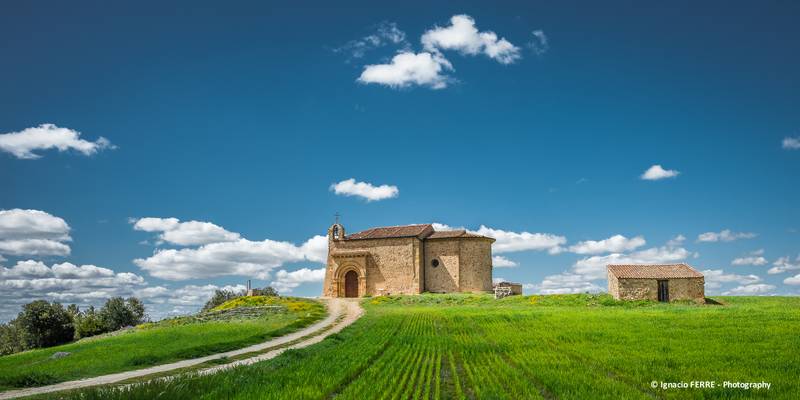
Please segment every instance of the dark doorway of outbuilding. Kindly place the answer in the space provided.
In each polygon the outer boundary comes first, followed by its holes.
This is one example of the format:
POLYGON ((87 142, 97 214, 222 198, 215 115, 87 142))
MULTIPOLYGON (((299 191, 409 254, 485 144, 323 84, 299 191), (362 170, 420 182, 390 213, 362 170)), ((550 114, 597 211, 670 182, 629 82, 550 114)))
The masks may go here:
POLYGON ((661 302, 669 302, 669 295, 668 280, 658 280, 658 301, 661 302))
POLYGON ((345 274, 345 297, 358 297, 358 274, 354 271, 350 271, 345 274))

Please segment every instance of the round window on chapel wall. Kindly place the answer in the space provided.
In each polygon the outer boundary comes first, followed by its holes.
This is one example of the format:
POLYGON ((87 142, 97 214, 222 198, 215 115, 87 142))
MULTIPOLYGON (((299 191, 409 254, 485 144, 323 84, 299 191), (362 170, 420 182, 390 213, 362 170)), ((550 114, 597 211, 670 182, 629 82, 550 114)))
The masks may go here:
POLYGON ((433 259, 431 263, 432 266, 434 267, 438 267, 440 265, 440 261, 437 259, 433 259))

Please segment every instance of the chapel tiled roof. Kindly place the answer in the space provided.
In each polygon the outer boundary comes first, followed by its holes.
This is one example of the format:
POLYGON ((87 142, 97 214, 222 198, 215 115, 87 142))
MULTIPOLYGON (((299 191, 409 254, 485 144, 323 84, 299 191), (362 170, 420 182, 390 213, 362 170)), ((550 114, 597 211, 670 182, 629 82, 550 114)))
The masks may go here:
POLYGON ((657 279, 680 278, 703 278, 702 274, 690 266, 684 263, 678 264, 667 264, 653 265, 639 264, 617 265, 608 265, 607 267, 609 272, 618 278, 632 278, 657 279))
POLYGON ((465 230, 435 231, 432 224, 418 224, 412 225, 381 227, 372 228, 345 236, 345 240, 375 239, 413 237, 421 239, 464 238, 484 238, 493 240, 495 239, 469 232, 465 230))
POLYGON ((469 232, 463 229, 459 230, 441 231, 436 231, 426 238, 427 239, 455 238, 463 238, 467 237, 472 238, 491 238, 481 235, 469 232))
POLYGON ((378 227, 351 234, 346 237, 347 240, 356 239, 374 239, 389 238, 412 237, 418 237, 422 239, 433 233, 433 226, 430 224, 419 224, 415 225, 396 226, 384 227, 378 227))

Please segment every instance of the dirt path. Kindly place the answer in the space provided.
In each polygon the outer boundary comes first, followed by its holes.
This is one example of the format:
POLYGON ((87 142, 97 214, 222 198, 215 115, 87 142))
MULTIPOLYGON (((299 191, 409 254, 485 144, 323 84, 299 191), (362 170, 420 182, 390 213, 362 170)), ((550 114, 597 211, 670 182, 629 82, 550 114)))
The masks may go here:
POLYGON ((320 342, 328 336, 340 331, 354 322, 362 315, 363 311, 357 301, 347 300, 331 299, 342 305, 344 318, 337 324, 330 329, 319 335, 314 336, 301 342, 288 346, 277 349, 249 358, 217 366, 212 367, 199 371, 200 374, 211 374, 240 365, 247 365, 273 358, 279 355, 289 349, 296 349, 305 347, 320 342))
POLYGON ((305 347, 320 342, 328 336, 340 331, 357 320, 362 315, 363 311, 357 301, 341 299, 328 299, 327 304, 329 315, 324 319, 310 326, 296 332, 261 343, 240 349, 168 364, 164 364, 142 369, 59 383, 53 385, 7 391, 0 393, 0 400, 81 388, 92 386, 111 384, 127 380, 194 366, 216 359, 236 356, 259 351, 293 342, 323 330, 324 332, 294 344, 249 358, 201 370, 200 374, 212 374, 234 366, 250 364, 276 357, 286 350, 305 347), (342 320, 336 321, 343 316, 342 320))

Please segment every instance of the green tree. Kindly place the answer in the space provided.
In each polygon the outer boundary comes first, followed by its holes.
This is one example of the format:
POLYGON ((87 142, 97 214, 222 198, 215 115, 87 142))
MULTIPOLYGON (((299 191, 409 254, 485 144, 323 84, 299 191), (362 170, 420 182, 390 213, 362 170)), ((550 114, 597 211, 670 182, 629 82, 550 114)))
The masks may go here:
POLYGON ((266 288, 261 289, 260 294, 264 296, 270 296, 276 297, 280 296, 276 289, 270 286, 264 287, 266 288))
POLYGON ((42 347, 47 347, 65 343, 73 340, 74 334, 74 329, 71 316, 64 308, 61 304, 55 302, 49 303, 44 300, 38 300, 24 305, 23 310, 17 317, 16 322, 18 327, 24 334, 27 348, 42 347))
POLYGON ((22 351, 26 349, 26 341, 24 337, 24 332, 20 330, 15 319, 7 323, 0 324, 0 356, 14 353, 22 351))
POLYGON ((144 321, 145 313, 145 307, 139 299, 132 297, 126 300, 121 297, 115 297, 108 299, 100 311, 100 314, 103 324, 108 331, 114 331, 127 326, 134 326, 144 321))
POLYGON ((67 306, 66 310, 70 315, 70 316, 74 318, 81 313, 80 308, 75 304, 71 304, 67 306))
POLYGON ((107 329, 100 315, 92 305, 85 311, 80 313, 76 316, 74 321, 75 333, 75 339, 78 339, 93 336, 107 332, 107 329))
POLYGON ((136 319, 135 325, 145 322, 148 318, 146 314, 145 306, 141 300, 135 297, 131 297, 126 300, 126 305, 136 319))

